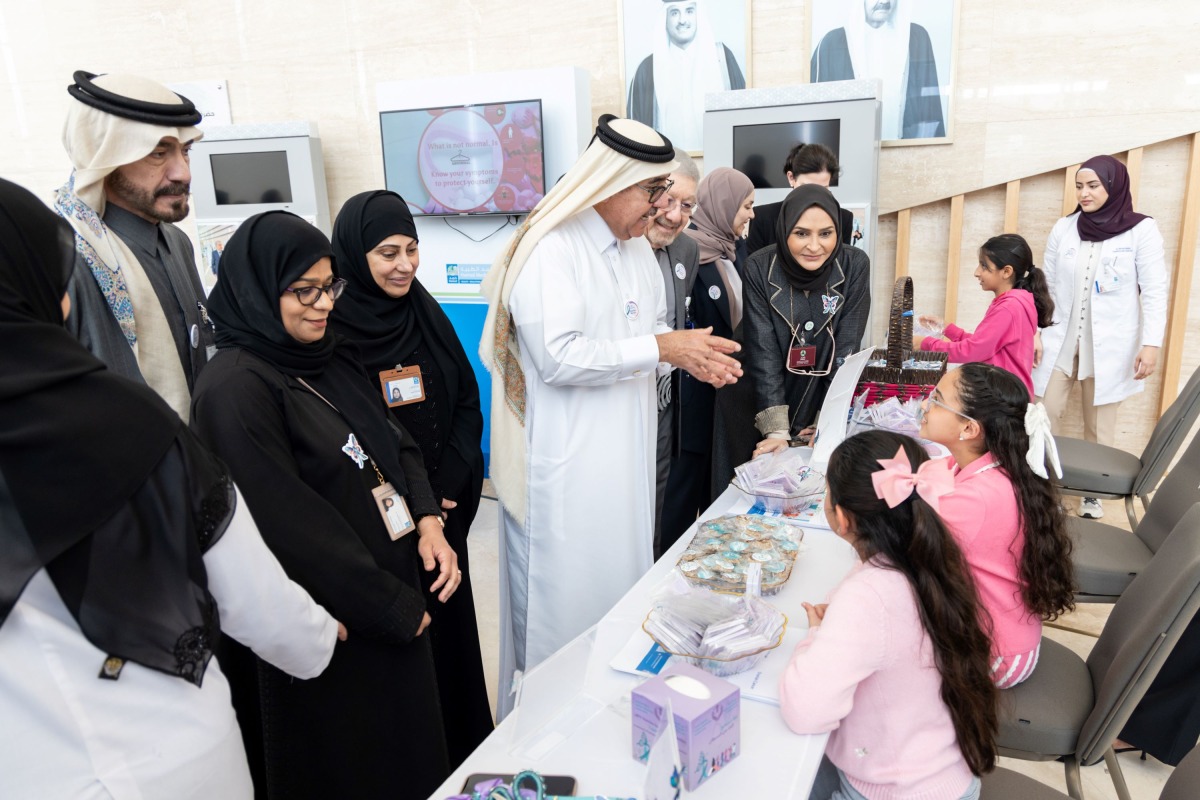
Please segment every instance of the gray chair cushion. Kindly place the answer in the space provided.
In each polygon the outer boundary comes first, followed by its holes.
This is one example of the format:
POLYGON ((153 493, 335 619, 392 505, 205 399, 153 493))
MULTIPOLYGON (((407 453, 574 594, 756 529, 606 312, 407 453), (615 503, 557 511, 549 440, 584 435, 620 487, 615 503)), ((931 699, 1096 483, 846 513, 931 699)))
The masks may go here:
POLYGON ((1074 754, 1081 728, 1093 708, 1094 700, 1091 675, 1085 662, 1070 649, 1043 637, 1038 664, 1032 676, 1021 684, 1001 692, 999 710, 1000 722, 996 744, 1007 751, 1005 755, 1020 757, 1021 753, 1045 755, 1065 755, 1074 754))
POLYGON ((1200 795, 1200 747, 1196 747, 1180 762, 1168 779, 1159 800, 1196 800, 1200 795))
POLYGON ((1067 520, 1067 528, 1074 544, 1072 556, 1079 595, 1114 597, 1121 595, 1133 580, 1149 563, 1153 555, 1150 549, 1138 536, 1114 526, 1070 516, 1067 520))
POLYGON ((980 800, 1069 800, 1069 796, 1056 790, 1029 777, 1003 768, 997 768, 993 772, 983 776, 980 800))
POLYGON ((1119 449, 1068 437, 1055 437, 1064 476, 1059 482, 1064 490, 1123 496, 1132 493, 1135 480, 1142 469, 1141 460, 1136 456, 1119 449))

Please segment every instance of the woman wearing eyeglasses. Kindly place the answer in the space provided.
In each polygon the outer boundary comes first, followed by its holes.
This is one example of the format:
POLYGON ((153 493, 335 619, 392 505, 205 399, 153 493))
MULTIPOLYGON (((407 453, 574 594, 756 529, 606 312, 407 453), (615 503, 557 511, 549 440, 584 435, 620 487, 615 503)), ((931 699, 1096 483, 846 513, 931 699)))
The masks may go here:
POLYGON ((743 270, 744 292, 744 341, 746 369, 754 387, 755 407, 750 414, 761 440, 756 447, 747 443, 742 451, 746 459, 783 448, 814 424, 833 376, 845 358, 857 350, 864 333, 870 305, 870 263, 865 251, 842 244, 840 206, 828 189, 813 183, 795 187, 783 202, 777 224, 777 240, 774 248, 765 248, 751 256, 743 270))
POLYGON ((413 378, 420 391, 405 399, 395 387, 389 396, 390 415, 419 443, 431 487, 445 514, 445 536, 457 553, 463 579, 456 594, 445 603, 431 603, 431 642, 439 679, 440 699, 452 766, 462 762, 493 729, 468 566, 467 536, 479 506, 484 469, 481 441, 483 426, 478 385, 468 358, 446 314, 418 279, 419 251, 416 225, 403 197, 391 191, 367 191, 350 198, 339 213, 333 231, 333 250, 348 287, 330 320, 334 331, 356 343, 372 389, 386 385, 398 366, 417 370, 413 378))
POLYGON ((267 212, 244 221, 226 246, 221 273, 209 300, 219 350, 198 381, 192 407, 192 427, 229 466, 266 541, 290 576, 345 623, 349 637, 321 678, 298 683, 262 662, 233 672, 234 700, 252 764, 260 752, 259 791, 277 797, 382 797, 403 789, 418 797, 431 794, 450 771, 429 638, 421 634, 430 623, 419 572, 438 570, 433 589, 444 602, 459 585, 457 558, 444 537, 439 504, 430 487, 416 442, 389 421, 381 392, 372 388, 352 351, 327 333, 328 317, 346 283, 334 276, 330 243, 314 226, 287 212, 267 212), (399 506, 416 527, 394 524, 399 506))

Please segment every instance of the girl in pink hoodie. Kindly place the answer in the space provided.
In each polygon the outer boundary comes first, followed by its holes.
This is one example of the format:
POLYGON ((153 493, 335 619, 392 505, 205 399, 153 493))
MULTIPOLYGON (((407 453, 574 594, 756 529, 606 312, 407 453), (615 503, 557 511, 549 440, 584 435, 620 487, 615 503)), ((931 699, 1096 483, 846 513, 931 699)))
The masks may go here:
POLYGON ((781 680, 781 712, 790 729, 801 734, 830 733, 825 758, 809 799, 954 800, 979 797, 979 776, 994 767, 998 693, 989 676, 989 646, 974 582, 962 553, 938 515, 939 498, 953 489, 953 477, 947 459, 930 460, 914 439, 887 431, 870 431, 845 439, 832 454, 827 471, 826 516, 834 532, 854 547, 861 561, 831 594, 827 605, 808 606, 809 634, 796 648, 781 680))
POLYGON ((976 330, 970 333, 952 323, 945 326, 939 317, 923 315, 917 320, 928 328, 943 328, 946 340, 935 337, 914 337, 913 349, 946 352, 951 363, 983 362, 1003 368, 1019 377, 1033 397, 1032 370, 1036 364, 1035 339, 1038 328, 1052 324, 1054 306, 1043 271, 1033 264, 1032 252, 1023 237, 1015 234, 1003 234, 987 240, 979 252, 979 264, 974 273, 982 289, 993 293, 995 297, 976 330))

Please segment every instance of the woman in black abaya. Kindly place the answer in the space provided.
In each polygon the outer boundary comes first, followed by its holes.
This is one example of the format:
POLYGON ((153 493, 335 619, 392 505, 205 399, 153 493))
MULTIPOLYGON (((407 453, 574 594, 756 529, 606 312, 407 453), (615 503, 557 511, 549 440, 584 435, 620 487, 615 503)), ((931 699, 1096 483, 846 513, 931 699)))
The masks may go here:
POLYGON ((416 226, 404 200, 392 191, 366 191, 347 200, 334 225, 333 246, 341 277, 347 280, 346 290, 329 320, 333 330, 356 343, 368 376, 369 388, 387 399, 394 420, 412 435, 420 446, 431 486, 446 513, 445 536, 457 554, 463 578, 457 593, 444 604, 432 603, 430 636, 439 680, 440 698, 452 768, 463 761, 493 729, 486 688, 468 564, 467 536, 478 508, 484 471, 481 444, 483 426, 478 385, 464 349, 444 311, 416 277, 419 256, 416 226), (401 404, 396 390, 388 392, 387 373, 401 366, 419 368, 423 400, 401 404))
POLYGON ((444 602, 458 587, 457 558, 443 536, 440 508, 427 480, 418 446, 403 430, 391 427, 379 393, 371 391, 352 350, 326 333, 329 312, 345 284, 334 276, 330 244, 315 227, 287 212, 267 212, 244 221, 224 249, 221 274, 208 303, 220 350, 202 373, 193 399, 192 426, 227 462, 267 542, 290 575, 346 624, 350 636, 321 678, 300 684, 260 662, 252 692, 263 715, 257 731, 244 700, 238 710, 249 746, 261 734, 267 794, 272 797, 426 797, 450 772, 428 635, 422 635, 430 621, 419 572, 439 570, 432 588, 444 602), (385 496, 406 507, 417 530, 398 531, 382 507, 385 496))
POLYGON ((0 407, 0 719, 11 733, 0 750, 0 797, 108 796, 106 786, 121 796, 249 799, 253 790, 223 671, 211 652, 221 630, 302 679, 321 673, 333 653, 338 624, 290 580, 264 545, 223 464, 208 452, 153 390, 112 373, 65 330, 64 296, 75 255, 70 228, 30 192, 0 179, 0 407))

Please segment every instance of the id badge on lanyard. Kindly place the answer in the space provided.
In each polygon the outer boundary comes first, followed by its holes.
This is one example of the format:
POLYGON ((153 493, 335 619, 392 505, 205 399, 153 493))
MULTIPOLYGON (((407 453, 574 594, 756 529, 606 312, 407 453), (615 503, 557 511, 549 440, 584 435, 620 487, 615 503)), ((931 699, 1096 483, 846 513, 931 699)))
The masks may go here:
POLYGON ((394 542, 412 531, 416 528, 404 498, 398 494, 389 482, 385 482, 371 490, 390 538, 394 542))
POLYGON ((419 366, 402 367, 398 364, 395 369, 380 371, 378 376, 385 401, 389 407, 398 407, 420 402, 425 399, 425 393, 422 376, 419 366))
POLYGON ((814 366, 817 352, 817 347, 814 345, 805 345, 802 339, 801 345, 789 347, 787 366, 790 369, 797 369, 810 367, 814 366))

